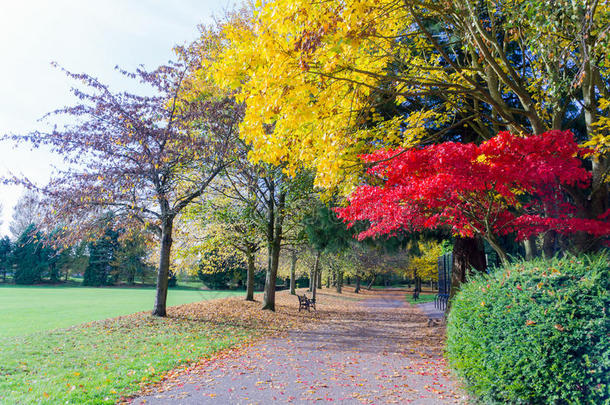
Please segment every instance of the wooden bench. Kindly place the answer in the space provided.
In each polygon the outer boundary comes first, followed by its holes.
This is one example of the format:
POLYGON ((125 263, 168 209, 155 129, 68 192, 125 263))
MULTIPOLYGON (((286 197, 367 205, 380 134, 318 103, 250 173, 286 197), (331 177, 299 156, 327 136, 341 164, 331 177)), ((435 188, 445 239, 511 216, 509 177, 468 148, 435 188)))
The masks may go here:
POLYGON ((315 303, 315 299, 310 299, 305 295, 297 295, 299 302, 299 311, 300 313, 301 309, 307 309, 309 312, 310 308, 312 308, 316 311, 315 303))

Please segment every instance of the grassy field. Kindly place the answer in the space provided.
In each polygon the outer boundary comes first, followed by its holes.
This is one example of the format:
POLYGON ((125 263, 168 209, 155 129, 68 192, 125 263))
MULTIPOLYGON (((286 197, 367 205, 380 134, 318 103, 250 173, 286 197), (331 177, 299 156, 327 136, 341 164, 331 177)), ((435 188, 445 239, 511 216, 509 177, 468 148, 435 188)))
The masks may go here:
POLYGON ((161 374, 180 365, 242 342, 250 338, 252 332, 240 327, 228 325, 215 325, 183 319, 162 319, 143 314, 82 325, 67 329, 62 329, 3 339, 0 349, 0 404, 114 404, 120 397, 137 391, 142 383, 150 383, 159 379, 161 374))
MULTIPOLYGON (((26 286, 2 285, 0 289, 0 309, 2 313, 0 320, 0 338, 24 335, 59 328, 63 328, 87 322, 125 315, 141 311, 152 310, 156 290, 152 288, 100 288, 45 286, 26 286)), ((233 295, 245 294, 241 291, 205 291, 193 289, 182 289, 178 288, 169 290, 168 297, 168 306, 177 305, 233 295)))
MULTIPOLYGON (((137 391, 139 384, 154 381, 163 372, 174 368, 182 363, 205 356, 247 340, 253 333, 244 328, 230 325, 214 325, 182 319, 159 319, 143 313, 117 319, 106 319, 152 309, 155 291, 151 288, 96 288, 44 286, 26 287, 0 286, 0 308, 3 312, 0 322, 0 404, 68 403, 73 404, 113 403, 123 394, 137 391)), ((179 288, 168 291, 168 306, 243 294, 239 291, 203 291, 191 288, 179 288)))

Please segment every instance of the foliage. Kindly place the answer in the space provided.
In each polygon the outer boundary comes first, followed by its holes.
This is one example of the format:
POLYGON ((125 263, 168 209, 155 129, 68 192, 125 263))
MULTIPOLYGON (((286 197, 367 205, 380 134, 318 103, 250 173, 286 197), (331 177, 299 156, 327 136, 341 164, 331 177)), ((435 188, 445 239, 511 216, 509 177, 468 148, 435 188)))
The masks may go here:
POLYGON ((442 255, 442 249, 441 244, 433 241, 426 242, 417 242, 419 255, 412 255, 409 259, 408 271, 415 275, 415 274, 423 280, 432 281, 438 281, 438 257, 442 255))
POLYGON ((3 282, 6 282, 6 277, 8 272, 11 267, 11 256, 13 248, 13 245, 10 240, 7 236, 0 238, 0 271, 3 277, 3 282))
MULTIPOLYGON (((594 123, 607 137, 607 105, 602 104, 609 91, 608 3, 591 1, 573 2, 534 1, 502 2, 466 0, 404 2, 396 0, 332 1, 279 0, 262 3, 254 9, 237 15, 221 28, 223 49, 211 64, 217 81, 239 90, 239 99, 247 104, 242 134, 253 146, 252 159, 275 163, 286 162, 295 170, 303 165, 317 170, 317 186, 338 185, 348 190, 358 177, 349 173, 356 160, 356 155, 379 147, 406 146, 439 139, 449 133, 457 139, 470 141, 487 139, 502 130, 538 134, 550 129, 561 129, 564 125, 586 127, 584 137, 602 146, 604 137, 595 135, 594 123), (395 112, 385 115, 382 110, 393 103, 395 112)), ((604 193, 600 180, 608 177, 606 160, 602 156, 594 170, 593 191, 604 193)))
MULTIPOLYGON (((115 93, 106 85, 86 74, 77 74, 65 71, 67 76, 82 83, 85 89, 73 88, 73 92, 80 104, 58 110, 50 114, 71 117, 71 123, 46 133, 37 131, 26 135, 8 137, 18 142, 28 142, 36 147, 43 145, 63 157, 68 166, 67 170, 54 174, 49 183, 41 189, 44 205, 54 207, 45 214, 44 222, 52 228, 59 223, 63 226, 62 239, 75 241, 93 234, 103 233, 106 224, 99 226, 99 214, 111 209, 115 221, 125 229, 144 229, 151 232, 160 242, 158 293, 154 313, 164 317, 174 221, 180 212, 203 193, 209 184, 229 162, 241 111, 231 96, 223 93, 201 95, 194 100, 182 100, 181 95, 189 83, 183 80, 189 68, 188 61, 160 67, 152 71, 138 69, 135 73, 121 72, 127 77, 138 80, 152 90, 152 95, 143 96, 130 93, 115 93)), ((37 188, 26 179, 16 179, 33 190, 37 188)))
POLYGON ((243 276, 245 272, 245 262, 238 257, 232 256, 218 255, 216 251, 206 252, 200 266, 197 275, 202 282, 210 289, 227 289, 230 283, 237 281, 243 282, 243 276))
POLYGON ((105 286, 114 284, 116 280, 113 276, 115 256, 119 246, 118 238, 120 234, 111 228, 107 228, 103 235, 98 239, 90 243, 88 248, 89 252, 89 261, 83 276, 83 285, 88 286, 105 286))
POLYGON ((348 248, 353 236, 342 221, 338 219, 335 212, 326 206, 319 203, 308 215, 304 217, 304 227, 309 243, 315 250, 328 252, 337 253, 348 248))
MULTIPOLYGON (((113 268, 112 275, 115 280, 125 280, 126 283, 132 285, 135 283, 136 276, 143 278, 150 274, 154 273, 154 268, 148 263, 149 253, 144 235, 131 232, 126 238, 118 240, 119 244, 113 255, 113 260, 111 264, 113 268)), ((170 277, 169 287, 173 287, 171 284, 172 276, 176 279, 173 273, 170 277)))
POLYGON ((463 286, 453 302, 448 319, 448 335, 447 354, 451 365, 465 381, 470 391, 486 403, 605 403, 610 397, 610 385, 608 378, 610 371, 610 334, 607 311, 610 306, 610 261, 606 255, 589 257, 568 257, 545 261, 541 260, 515 263, 488 276, 480 277, 463 286))
POLYGON ((45 241, 43 233, 39 232, 34 224, 30 224, 23 232, 15 242, 12 254, 12 261, 14 268, 14 282, 17 284, 34 284, 39 283, 46 277, 54 278, 54 274, 50 272, 56 253, 45 241))
POLYGON ((29 225, 33 224, 41 225, 40 223, 44 214, 44 209, 40 203, 40 195, 33 190, 26 190, 20 197, 13 210, 11 221, 9 225, 9 229, 14 239, 18 239, 29 225))
POLYGON ((576 208, 562 197, 563 191, 570 188, 583 188, 589 184, 591 177, 576 156, 578 148, 570 131, 552 131, 539 135, 521 137, 504 132, 480 145, 449 142, 415 149, 382 150, 362 158, 375 165, 368 170, 372 185, 361 186, 351 195, 349 207, 337 209, 339 216, 348 221, 370 221, 370 228, 359 234, 360 238, 382 234, 395 234, 398 230, 417 231, 429 228, 448 227, 456 235, 464 237, 479 235, 485 238, 504 260, 507 256, 498 243, 498 236, 514 233, 521 239, 549 230, 567 233, 582 231, 601 238, 610 234, 610 224, 602 218, 596 220, 575 218, 576 208))

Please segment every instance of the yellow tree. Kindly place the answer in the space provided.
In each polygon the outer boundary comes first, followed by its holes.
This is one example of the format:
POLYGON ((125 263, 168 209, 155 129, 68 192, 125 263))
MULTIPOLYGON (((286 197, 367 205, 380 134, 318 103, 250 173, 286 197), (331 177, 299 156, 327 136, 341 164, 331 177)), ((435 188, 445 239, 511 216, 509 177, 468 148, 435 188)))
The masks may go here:
POLYGON ((599 140, 599 123, 604 113, 598 109, 600 99, 608 91, 608 5, 597 1, 557 2, 528 0, 514 1, 437 1, 369 0, 346 2, 335 0, 320 2, 277 0, 256 8, 250 15, 242 13, 223 27, 224 47, 212 68, 218 81, 239 90, 239 96, 248 106, 241 133, 253 146, 252 159, 277 163, 286 161, 293 170, 305 165, 317 169, 317 185, 349 184, 349 170, 356 161, 355 154, 367 149, 393 145, 408 145, 436 138, 453 130, 470 139, 486 139, 502 129, 535 133, 564 126, 574 107, 587 116, 587 138, 599 140), (406 108, 407 113, 389 120, 375 110, 388 98, 406 108))
POLYGON ((411 273, 414 279, 417 277, 432 282, 438 280, 438 259, 442 252, 442 246, 437 242, 431 241, 433 242, 417 242, 420 254, 411 256, 409 261, 409 265, 408 269, 411 273))
MULTIPOLYGON (((198 77, 205 77, 209 71, 218 83, 235 89, 247 108, 240 135, 254 147, 249 158, 277 164, 281 162, 292 172, 305 167, 316 169, 316 185, 347 193, 362 179, 358 154, 383 147, 404 146, 447 140, 479 142, 496 134, 500 130, 538 134, 547 130, 574 128, 579 139, 598 150, 591 160, 593 183, 587 191, 565 189, 579 205, 581 217, 596 218, 608 210, 608 150, 609 31, 610 15, 608 2, 593 0, 482 0, 388 0, 330 1, 275 0, 234 16, 218 30, 216 56, 205 61, 198 77)), ((455 249, 456 267, 466 273, 470 267, 484 268, 484 257, 477 240, 456 239, 455 249)), ((554 234, 545 235, 545 253, 553 254, 554 234)), ((589 238, 577 241, 583 249, 592 248, 589 238)), ((533 255, 535 244, 530 241, 525 245, 533 255)))

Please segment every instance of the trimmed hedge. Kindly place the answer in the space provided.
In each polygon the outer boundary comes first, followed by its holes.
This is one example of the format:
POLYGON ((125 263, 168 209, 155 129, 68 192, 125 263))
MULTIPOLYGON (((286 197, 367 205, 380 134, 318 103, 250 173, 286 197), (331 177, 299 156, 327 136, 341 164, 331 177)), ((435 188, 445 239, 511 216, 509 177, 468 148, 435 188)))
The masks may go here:
POLYGON ((610 309, 610 261, 606 255, 589 257, 567 257, 562 259, 530 261, 513 264, 490 275, 481 276, 464 285, 453 301, 448 319, 447 357, 451 366, 465 383, 470 393, 485 403, 546 404, 610 404, 610 322, 607 314, 610 309))

